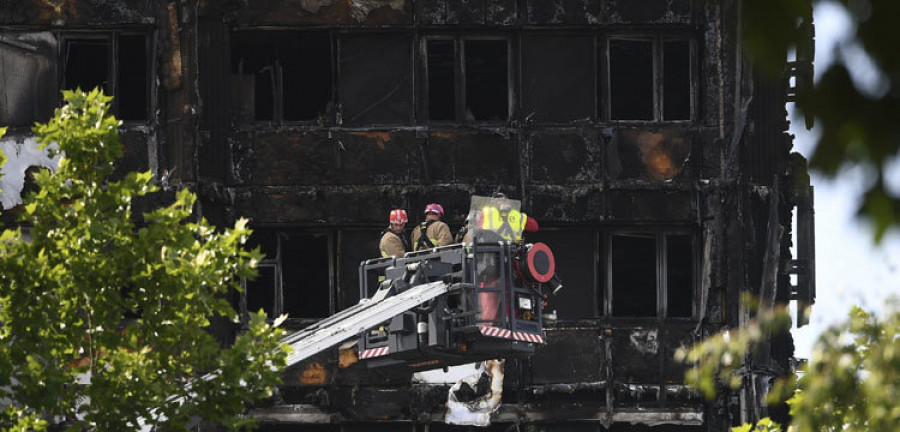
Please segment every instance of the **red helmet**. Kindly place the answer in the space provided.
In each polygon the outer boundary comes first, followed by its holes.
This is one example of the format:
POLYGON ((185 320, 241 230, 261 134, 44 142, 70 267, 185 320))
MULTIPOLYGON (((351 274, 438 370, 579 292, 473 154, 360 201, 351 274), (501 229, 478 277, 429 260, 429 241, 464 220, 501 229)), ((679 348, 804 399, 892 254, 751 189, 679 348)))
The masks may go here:
POLYGON ((391 224, 403 224, 408 222, 407 213, 402 209, 395 209, 390 212, 389 219, 391 224))
POLYGON ((428 213, 434 213, 438 214, 442 219, 444 215, 444 211, 441 205, 434 203, 426 205, 424 212, 427 216, 428 213))

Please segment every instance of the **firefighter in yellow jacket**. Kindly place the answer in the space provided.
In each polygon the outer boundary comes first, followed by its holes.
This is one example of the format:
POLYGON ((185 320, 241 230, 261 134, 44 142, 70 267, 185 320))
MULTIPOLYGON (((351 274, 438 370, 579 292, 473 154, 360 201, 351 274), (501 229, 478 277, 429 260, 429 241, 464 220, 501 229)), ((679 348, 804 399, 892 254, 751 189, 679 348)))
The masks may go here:
POLYGON ((382 232, 382 236, 379 245, 382 257, 391 257, 400 258, 404 256, 406 252, 411 250, 407 236, 406 238, 405 227, 408 220, 406 211, 402 209, 395 209, 391 211, 389 216, 390 226, 382 232))
POLYGON ((411 238, 414 251, 424 249, 448 245, 454 242, 449 226, 441 220, 444 215, 443 206, 433 203, 427 205, 424 212, 426 220, 413 229, 411 238), (421 235, 424 231, 425 235, 421 235))
POLYGON ((505 199, 499 198, 496 206, 491 205, 482 207, 478 224, 479 228, 496 232, 505 240, 516 242, 521 242, 523 232, 536 232, 539 226, 536 220, 514 208, 505 199))

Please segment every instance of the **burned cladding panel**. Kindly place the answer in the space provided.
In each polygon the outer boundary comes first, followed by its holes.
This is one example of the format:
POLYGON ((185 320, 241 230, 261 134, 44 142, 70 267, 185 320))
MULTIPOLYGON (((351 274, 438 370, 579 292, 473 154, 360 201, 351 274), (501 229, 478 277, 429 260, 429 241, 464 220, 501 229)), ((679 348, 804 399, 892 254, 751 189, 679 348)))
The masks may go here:
POLYGON ((517 156, 516 136, 508 133, 476 132, 463 131, 455 128, 441 129, 433 128, 428 140, 428 148, 426 165, 434 181, 447 181, 464 183, 519 184, 517 156))
POLYGON ((586 183, 594 183, 603 180, 602 157, 602 146, 595 145, 597 137, 595 131, 590 129, 575 132, 565 131, 536 129, 531 132, 528 139, 531 152, 530 158, 530 179, 533 184, 563 184, 570 185, 586 183))
POLYGON ((156 3, 143 0, 87 1, 2 0, 0 4, 0 22, 13 24, 46 25, 55 24, 61 21, 70 26, 89 25, 105 25, 128 24, 147 22, 149 18, 154 16, 156 3))
MULTIPOLYGON (((342 416, 353 421, 378 421, 407 419, 410 414, 408 409, 412 404, 413 394, 406 389, 401 388, 368 387, 364 386, 353 390, 352 400, 344 400, 338 399, 332 401, 342 416)), ((372 425, 367 425, 368 430, 372 425)))
POLYGON ((638 194, 636 190, 620 189, 609 190, 607 197, 610 220, 621 221, 653 221, 658 222, 662 221, 687 223, 695 221, 697 217, 696 206, 693 193, 688 191, 662 190, 642 190, 638 194))
POLYGON ((329 139, 327 132, 317 132, 249 131, 230 136, 234 151, 234 164, 238 178, 243 179, 242 184, 264 186, 287 185, 309 185, 334 184, 339 182, 335 172, 334 156, 336 143, 329 139))
POLYGON ((414 131, 349 131, 341 134, 338 142, 340 165, 333 182, 340 184, 365 184, 374 185, 383 184, 387 185, 416 183, 421 177, 421 157, 415 142, 414 131))
POLYGON ((329 217, 325 193, 310 189, 298 190, 267 187, 269 188, 244 188, 236 190, 233 194, 233 202, 230 208, 233 217, 244 217, 258 223, 294 223, 299 220, 304 221, 327 220, 329 217))
POLYGON ((519 4, 518 0, 485 0, 485 23, 489 25, 514 25, 519 23, 519 4))
POLYGON ((596 24, 601 21, 600 14, 600 8, 601 0, 528 0, 526 3, 528 24, 550 24, 573 25, 587 25, 596 24))
POLYGON ((233 203, 229 208, 233 217, 245 217, 257 223, 276 224, 318 223, 323 224, 366 224, 380 226, 385 223, 384 217, 403 200, 403 192, 391 187, 353 186, 330 186, 326 187, 267 187, 235 188, 233 195, 233 203))
MULTIPOLYGON (((660 327, 660 333, 661 349, 667 354, 663 356, 663 378, 666 383, 679 384, 683 382, 685 373, 689 366, 675 359, 674 354, 678 348, 690 346, 694 344, 693 332, 695 324, 687 321, 683 322, 674 322, 670 321, 664 326, 660 327)), ((675 396, 686 399, 690 399, 690 395, 677 393, 675 396)))
POLYGON ((572 189, 564 186, 529 186, 528 195, 528 204, 527 209, 540 220, 548 221, 596 223, 607 219, 607 195, 599 186, 591 185, 572 189))
POLYGON ((629 0, 604 0, 602 6, 602 12, 610 24, 638 24, 661 23, 691 23, 691 0, 649 0, 637 2, 629 0))
POLYGON ((691 142, 690 137, 683 129, 674 127, 660 130, 645 130, 619 129, 615 131, 613 138, 613 145, 609 147, 610 153, 608 159, 608 174, 611 179, 630 179, 639 178, 651 180, 672 180, 688 171, 691 152, 691 142))
POLYGON ((660 349, 659 330, 654 327, 637 327, 633 328, 618 328, 613 330, 612 339, 612 370, 617 383, 657 384, 661 382, 661 368, 660 357, 662 353, 660 349))
POLYGON ((485 24, 485 17, 486 3, 494 0, 427 0, 415 2, 419 21, 425 24, 433 25, 452 24, 485 24))
POLYGON ((526 34, 523 39, 523 76, 522 89, 523 111, 520 115, 532 122, 569 122, 579 120, 587 121, 594 117, 595 72, 594 74, 594 44, 595 38, 591 36, 526 34))
POLYGON ((233 12, 233 18, 241 24, 256 25, 266 24, 275 25, 353 25, 371 26, 406 25, 412 24, 412 2, 405 0, 258 0, 249 4, 245 4, 233 12))
POLYGON ((410 124, 413 118, 412 87, 412 51, 413 37, 411 33, 345 35, 341 37, 340 79, 338 85, 343 111, 343 122, 347 125, 410 124))
MULTIPOLYGON (((531 384, 594 383, 605 380, 605 360, 606 356, 604 343, 598 329, 561 329, 547 331, 547 345, 536 351, 531 360, 531 384)), ((535 398, 540 399, 541 395, 536 393, 535 398)))

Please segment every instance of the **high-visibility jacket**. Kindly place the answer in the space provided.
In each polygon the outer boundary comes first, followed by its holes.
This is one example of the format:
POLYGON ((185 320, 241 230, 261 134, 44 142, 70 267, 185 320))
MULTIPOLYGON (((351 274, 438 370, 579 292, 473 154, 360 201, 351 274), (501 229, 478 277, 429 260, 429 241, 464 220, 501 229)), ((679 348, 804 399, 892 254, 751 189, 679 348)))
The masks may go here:
POLYGON ((511 208, 504 219, 498 208, 491 206, 484 206, 481 211, 481 219, 480 228, 493 231, 500 235, 504 240, 520 242, 527 220, 527 215, 511 208))

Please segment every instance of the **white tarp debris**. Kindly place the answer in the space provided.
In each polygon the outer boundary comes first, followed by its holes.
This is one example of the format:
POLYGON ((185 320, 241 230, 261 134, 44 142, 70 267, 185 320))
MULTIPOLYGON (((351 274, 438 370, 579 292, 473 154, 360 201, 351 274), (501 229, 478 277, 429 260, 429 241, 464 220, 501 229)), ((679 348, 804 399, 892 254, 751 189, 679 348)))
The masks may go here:
POLYGON ((504 360, 489 360, 484 362, 482 367, 477 369, 475 373, 456 382, 449 390, 445 420, 445 424, 463 425, 485 427, 490 425, 490 415, 499 408, 502 397, 503 379, 504 375, 503 368, 504 360))
MULTIPOLYGON (((1 175, 0 180, 0 203, 3 209, 9 209, 22 203, 21 193, 25 183, 26 170, 31 167, 41 167, 54 170, 58 167, 60 154, 51 159, 48 155, 47 149, 43 150, 38 149, 38 145, 34 136, 21 138, 5 137, 0 142, 0 148, 7 159, 6 164, 0 168, 1 175)), ((55 148, 55 144, 51 145, 55 148)))
POLYGON ((414 373, 412 379, 414 383, 427 384, 453 384, 469 376, 476 370, 481 371, 483 367, 483 362, 474 362, 461 365, 448 367, 446 372, 442 369, 433 369, 414 373))

